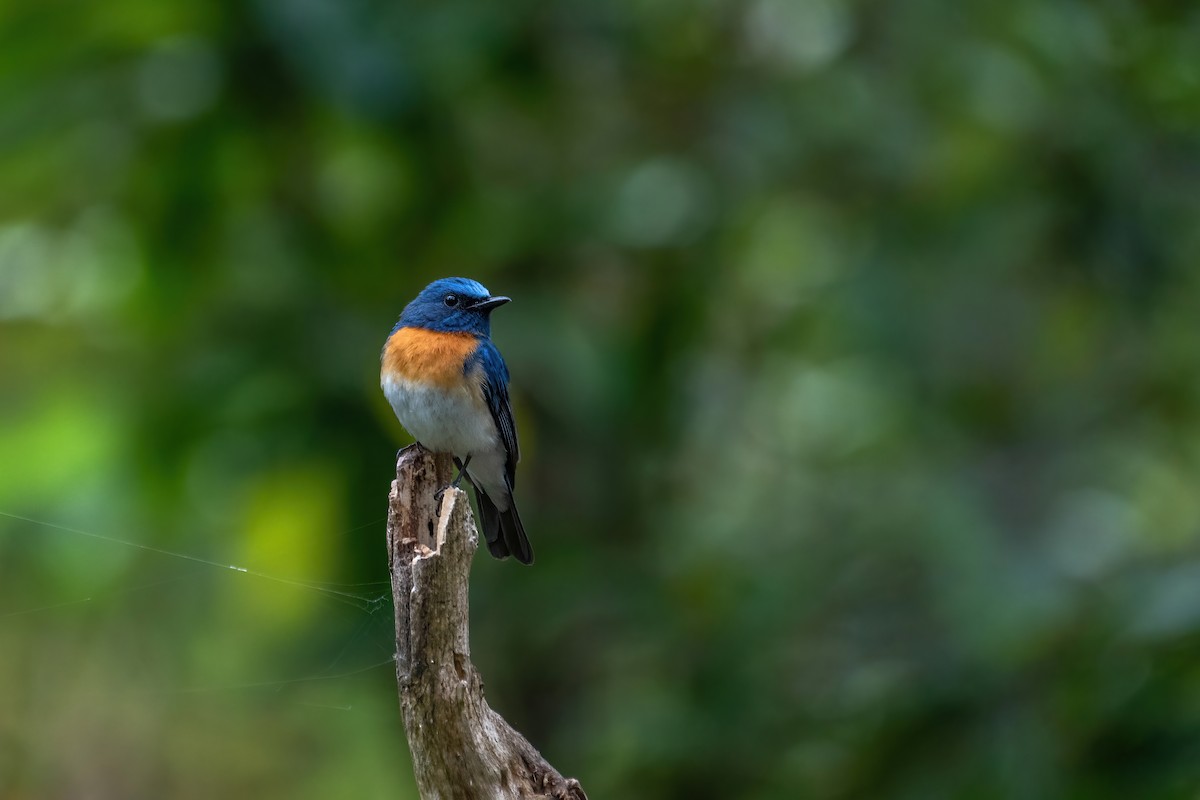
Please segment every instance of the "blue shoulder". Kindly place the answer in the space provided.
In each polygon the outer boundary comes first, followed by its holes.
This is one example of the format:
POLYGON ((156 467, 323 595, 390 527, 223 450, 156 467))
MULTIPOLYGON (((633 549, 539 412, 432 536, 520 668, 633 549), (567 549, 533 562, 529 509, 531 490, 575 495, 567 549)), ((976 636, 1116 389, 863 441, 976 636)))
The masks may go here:
POLYGON ((497 388, 505 388, 509 381, 509 372, 502 356, 490 339, 482 338, 475 351, 464 365, 464 372, 469 372, 477 365, 481 366, 488 383, 497 388))

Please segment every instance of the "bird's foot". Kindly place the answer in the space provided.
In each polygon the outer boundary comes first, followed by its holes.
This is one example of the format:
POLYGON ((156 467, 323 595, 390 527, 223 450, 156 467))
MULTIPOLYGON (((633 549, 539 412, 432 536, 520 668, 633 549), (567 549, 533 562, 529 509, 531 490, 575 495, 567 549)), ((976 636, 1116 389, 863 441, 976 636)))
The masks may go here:
POLYGON ((446 491, 451 488, 458 489, 471 459, 469 454, 464 462, 455 457, 454 462, 459 471, 456 477, 448 484, 437 490, 434 494, 434 499, 438 506, 439 512, 441 502, 446 491))
POLYGON ((461 461, 457 458, 454 458, 454 462, 459 471, 457 476, 453 480, 450 485, 457 489, 459 486, 463 478, 467 468, 471 460, 471 456, 469 453, 465 461, 461 461))

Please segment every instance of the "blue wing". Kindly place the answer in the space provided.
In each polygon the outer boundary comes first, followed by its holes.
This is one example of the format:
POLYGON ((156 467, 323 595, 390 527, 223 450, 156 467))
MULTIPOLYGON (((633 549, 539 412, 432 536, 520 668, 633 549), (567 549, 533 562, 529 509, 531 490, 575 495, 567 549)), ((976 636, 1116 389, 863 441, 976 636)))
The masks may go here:
MULTIPOLYGON (((519 456, 519 449, 515 424, 512 414, 511 403, 507 388, 509 373, 503 358, 490 340, 483 340, 471 360, 481 365, 485 378, 483 386, 485 400, 498 430, 506 454, 505 465, 505 476, 510 493, 515 485, 515 471, 519 456)), ((467 370, 471 368, 472 364, 467 364, 467 370)))

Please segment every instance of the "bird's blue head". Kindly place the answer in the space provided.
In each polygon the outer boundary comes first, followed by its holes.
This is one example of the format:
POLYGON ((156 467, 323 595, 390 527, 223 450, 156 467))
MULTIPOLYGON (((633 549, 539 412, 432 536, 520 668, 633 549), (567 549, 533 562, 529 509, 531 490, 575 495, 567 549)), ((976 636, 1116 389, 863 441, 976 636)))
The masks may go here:
POLYGON ((444 332, 464 332, 486 337, 490 335, 490 313, 497 307, 511 301, 508 297, 490 295, 487 289, 476 281, 463 278, 444 278, 432 282, 412 301, 405 307, 396 328, 415 327, 444 332))

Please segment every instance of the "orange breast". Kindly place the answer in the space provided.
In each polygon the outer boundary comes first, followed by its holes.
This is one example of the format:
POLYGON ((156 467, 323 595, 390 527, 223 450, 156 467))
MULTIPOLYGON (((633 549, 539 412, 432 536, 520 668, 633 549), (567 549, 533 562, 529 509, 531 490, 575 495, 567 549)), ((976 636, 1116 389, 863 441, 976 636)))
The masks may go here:
POLYGON ((447 389, 461 387, 464 383, 463 366, 466 360, 476 349, 478 341, 473 334, 457 332, 440 332, 417 328, 401 328, 389 338, 384 350, 381 367, 383 374, 434 385, 447 389))

